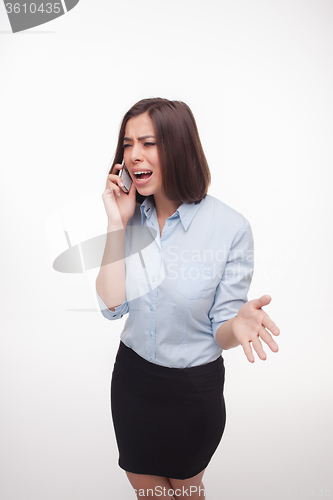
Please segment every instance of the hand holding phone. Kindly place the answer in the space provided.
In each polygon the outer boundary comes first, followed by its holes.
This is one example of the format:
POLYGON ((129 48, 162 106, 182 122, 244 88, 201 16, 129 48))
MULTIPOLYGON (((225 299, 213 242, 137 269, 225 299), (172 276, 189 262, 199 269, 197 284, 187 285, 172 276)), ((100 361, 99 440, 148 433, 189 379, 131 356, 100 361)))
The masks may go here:
POLYGON ((120 218, 122 222, 125 225, 133 215, 136 205, 136 190, 134 184, 132 187, 132 180, 123 161, 123 164, 116 163, 113 167, 109 166, 109 173, 106 182, 106 188, 102 196, 108 219, 108 224, 119 224, 120 218), (122 190, 127 196, 120 195, 122 190))
POLYGON ((122 165, 124 165, 119 174, 119 176, 122 180, 124 185, 120 188, 126 193, 128 193, 130 189, 132 182, 132 178, 131 178, 123 159, 122 165))

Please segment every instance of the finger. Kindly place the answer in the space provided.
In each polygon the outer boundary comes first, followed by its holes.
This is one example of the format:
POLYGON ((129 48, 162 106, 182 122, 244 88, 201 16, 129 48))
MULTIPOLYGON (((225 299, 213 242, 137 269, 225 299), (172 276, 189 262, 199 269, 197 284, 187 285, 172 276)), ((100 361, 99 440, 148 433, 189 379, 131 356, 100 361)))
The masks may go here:
POLYGON ((279 349, 278 345, 277 344, 266 329, 262 326, 259 331, 259 334, 262 339, 269 347, 273 352, 277 352, 279 349))
POLYGON ((108 188, 106 188, 102 196, 104 197, 105 196, 110 195, 113 200, 117 199, 116 198, 116 193, 112 190, 114 189, 108 188))
POLYGON ((263 295, 258 299, 254 299, 251 301, 256 309, 260 309, 264 306, 268 305, 271 301, 272 300, 270 296, 268 295, 263 295))
POLYGON ((278 335, 280 334, 280 330, 277 326, 265 312, 265 315, 262 321, 262 325, 266 328, 271 331, 273 335, 278 335))
POLYGON ((119 184, 117 185, 122 186, 124 185, 122 179, 119 175, 115 174, 109 174, 108 179, 109 180, 114 183, 119 184))
POLYGON ((117 204, 116 202, 114 193, 113 193, 112 189, 107 188, 104 192, 103 191, 102 198, 104 203, 106 202, 110 202, 117 204))
POLYGON ((258 356, 261 360, 266 360, 267 357, 265 352, 263 349, 262 344, 258 336, 256 336, 252 341, 253 348, 254 348, 258 356))
POLYGON ((253 363, 255 360, 252 351, 252 349, 250 344, 251 343, 246 341, 244 344, 241 344, 243 348, 245 354, 249 362, 253 363))
POLYGON ((116 171, 118 171, 122 169, 123 167, 123 165, 119 163, 116 163, 112 168, 111 172, 112 174, 116 171))
MULTIPOLYGON (((123 190, 121 188, 123 185, 122 179, 115 175, 116 179, 108 179, 107 183, 107 187, 113 190, 116 195, 119 196, 120 196, 120 192, 123 190)), ((109 174, 112 175, 114 174, 109 174)))
POLYGON ((120 180, 122 183, 122 180, 120 176, 116 174, 112 173, 108 175, 107 181, 112 181, 110 182, 118 183, 120 180))

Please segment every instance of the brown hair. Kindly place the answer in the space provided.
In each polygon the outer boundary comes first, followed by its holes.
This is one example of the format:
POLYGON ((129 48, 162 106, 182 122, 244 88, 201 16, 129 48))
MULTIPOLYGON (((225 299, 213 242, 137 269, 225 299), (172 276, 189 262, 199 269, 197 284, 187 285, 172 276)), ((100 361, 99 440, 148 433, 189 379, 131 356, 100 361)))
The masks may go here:
MULTIPOLYGON (((117 147, 110 173, 116 163, 123 163, 123 142, 127 121, 131 118, 147 112, 153 124, 159 156, 163 183, 162 191, 168 199, 182 203, 198 203, 206 196, 208 188, 211 182, 210 170, 202 147, 194 117, 189 107, 183 101, 172 101, 161 98, 150 98, 141 100, 132 106, 123 118, 120 128, 117 147)), ((136 201, 141 204, 145 198, 136 191, 136 201)))

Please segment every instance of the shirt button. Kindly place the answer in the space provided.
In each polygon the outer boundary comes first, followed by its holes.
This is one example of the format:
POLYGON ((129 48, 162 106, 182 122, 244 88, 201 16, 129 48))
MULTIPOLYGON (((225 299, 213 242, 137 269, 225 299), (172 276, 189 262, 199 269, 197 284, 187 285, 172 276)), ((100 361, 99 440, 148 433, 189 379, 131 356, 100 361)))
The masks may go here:
POLYGON ((171 220, 170 222, 169 220, 168 225, 171 226, 172 224, 171 220))
POLYGON ((154 310, 154 306, 152 305, 150 305, 150 310, 153 311, 154 310))
POLYGON ((153 333, 152 329, 149 333, 150 337, 154 336, 153 335, 153 333))
POLYGON ((149 360, 150 361, 152 361, 152 357, 150 355, 149 360))

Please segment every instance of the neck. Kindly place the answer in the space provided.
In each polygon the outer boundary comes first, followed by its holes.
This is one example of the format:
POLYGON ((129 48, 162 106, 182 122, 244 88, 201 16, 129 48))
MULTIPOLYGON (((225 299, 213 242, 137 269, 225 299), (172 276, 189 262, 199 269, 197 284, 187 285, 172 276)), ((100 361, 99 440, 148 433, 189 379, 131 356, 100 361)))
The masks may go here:
POLYGON ((181 204, 181 203, 167 199, 161 193, 158 193, 154 194, 154 199, 156 210, 157 218, 165 220, 166 219, 170 216, 174 214, 177 209, 181 204))

